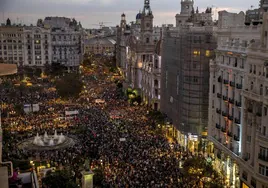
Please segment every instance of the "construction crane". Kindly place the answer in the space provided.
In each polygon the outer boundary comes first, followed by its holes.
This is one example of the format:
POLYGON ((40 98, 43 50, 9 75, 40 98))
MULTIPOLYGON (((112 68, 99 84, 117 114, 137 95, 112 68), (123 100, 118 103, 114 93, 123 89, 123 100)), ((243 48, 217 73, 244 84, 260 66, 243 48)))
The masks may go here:
POLYGON ((90 25, 95 25, 100 27, 101 30, 104 26, 105 28, 105 24, 109 23, 113 23, 111 22, 100 22, 97 24, 92 24, 90 25))

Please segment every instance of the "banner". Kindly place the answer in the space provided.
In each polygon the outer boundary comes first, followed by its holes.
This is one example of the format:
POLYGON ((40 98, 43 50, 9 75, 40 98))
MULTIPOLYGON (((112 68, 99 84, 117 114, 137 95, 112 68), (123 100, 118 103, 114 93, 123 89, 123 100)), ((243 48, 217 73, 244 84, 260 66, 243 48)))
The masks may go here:
POLYGON ((75 111, 65 111, 65 116, 68 116, 75 115, 79 114, 79 111, 77 110, 73 110, 75 111))

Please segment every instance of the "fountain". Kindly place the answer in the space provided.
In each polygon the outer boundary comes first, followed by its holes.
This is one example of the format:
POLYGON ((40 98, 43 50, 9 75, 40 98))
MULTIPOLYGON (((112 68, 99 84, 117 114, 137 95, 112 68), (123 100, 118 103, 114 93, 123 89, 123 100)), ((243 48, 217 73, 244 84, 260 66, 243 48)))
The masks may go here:
POLYGON ((55 144, 54 143, 54 139, 52 137, 49 141, 48 147, 49 146, 54 146, 55 144))
POLYGON ((58 137, 56 129, 54 133, 54 138, 57 139, 58 137))
POLYGON ((47 132, 45 132, 44 137, 45 140, 49 139, 48 138, 47 132))
POLYGON ((38 150, 42 151, 47 150, 56 150, 69 147, 74 145, 75 143, 75 141, 71 138, 66 136, 62 133, 59 135, 58 136, 56 129, 54 133, 55 134, 49 135, 46 131, 43 136, 42 134, 41 137, 38 132, 36 135, 37 136, 28 139, 19 144, 19 148, 29 150, 38 150))
POLYGON ((55 129, 55 132, 53 136, 49 136, 46 131, 44 135, 45 136, 39 136, 38 132, 37 135, 34 137, 33 144, 39 146, 53 146, 58 145, 64 142, 65 141, 65 137, 61 132, 60 136, 57 135, 57 131, 55 129))

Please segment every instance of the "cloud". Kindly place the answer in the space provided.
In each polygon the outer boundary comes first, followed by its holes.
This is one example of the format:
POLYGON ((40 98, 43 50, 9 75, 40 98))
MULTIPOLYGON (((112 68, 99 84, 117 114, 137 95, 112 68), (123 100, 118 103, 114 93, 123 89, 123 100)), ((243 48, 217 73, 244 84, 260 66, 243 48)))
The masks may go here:
MULTIPOLYGON (((136 15, 143 7, 144 0, 0 0, 0 12, 5 12, 5 19, 0 13, 0 21, 3 22, 7 17, 11 17, 14 21, 18 18, 27 24, 31 23, 35 24, 38 18, 43 18, 47 16, 60 16, 73 17, 82 22, 83 26, 88 27, 92 27, 92 24, 96 24, 100 22, 110 22, 109 25, 117 25, 120 21, 120 16, 122 12, 126 13, 128 22, 135 20, 136 15)), ((160 25, 164 23, 175 23, 175 15, 180 12, 180 0, 151 0, 151 7, 155 18, 153 23, 156 25, 160 25)), ((198 6, 200 11, 205 10, 207 6, 213 6, 217 15, 217 11, 225 9, 225 10, 233 12, 240 12, 240 10, 244 11, 252 5, 257 6, 258 0, 224 0, 226 1, 218 0, 195 0, 195 7, 198 6)))

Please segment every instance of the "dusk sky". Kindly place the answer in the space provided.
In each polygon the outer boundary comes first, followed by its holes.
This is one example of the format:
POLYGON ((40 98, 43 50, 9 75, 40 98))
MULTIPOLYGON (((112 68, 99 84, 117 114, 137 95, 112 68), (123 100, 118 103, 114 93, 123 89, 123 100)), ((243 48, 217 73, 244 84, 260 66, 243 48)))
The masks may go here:
MULTIPOLYGON (((43 18, 47 16, 63 16, 73 18, 73 17, 82 23, 83 27, 88 28, 98 27, 99 22, 105 22, 104 25, 109 26, 114 26, 119 24, 120 20, 120 16, 123 11, 126 14, 128 22, 135 20, 135 16, 142 8, 145 0, 0 0, 0 22, 4 22, 10 16, 12 23, 22 23, 27 25, 31 23, 35 25, 38 18, 43 18)), ((180 0, 151 0, 151 6, 154 16, 154 25, 159 25, 170 23, 175 25, 175 15, 180 12, 180 0)), ((204 11, 207 6, 214 6, 214 17, 217 11, 224 10, 235 12, 244 11, 248 9, 253 5, 256 9, 258 6, 259 0, 195 0, 195 9, 198 5, 200 11, 204 11)))

